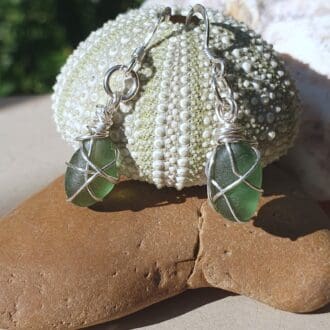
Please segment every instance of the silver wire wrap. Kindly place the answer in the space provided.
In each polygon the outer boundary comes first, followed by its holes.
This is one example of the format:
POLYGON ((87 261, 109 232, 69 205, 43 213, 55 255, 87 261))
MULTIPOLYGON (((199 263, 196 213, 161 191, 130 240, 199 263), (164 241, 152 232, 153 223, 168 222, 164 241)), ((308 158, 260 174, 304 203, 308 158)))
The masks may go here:
POLYGON ((243 183, 252 189, 261 193, 263 190, 250 183, 247 179, 257 166, 260 160, 260 153, 257 148, 251 146, 256 156, 255 162, 247 172, 243 174, 239 174, 236 167, 232 149, 229 144, 241 141, 253 144, 254 142, 249 140, 245 137, 243 129, 240 125, 236 123, 238 116, 238 108, 232 91, 225 77, 225 64, 223 59, 219 57, 214 49, 209 47, 210 31, 210 25, 207 12, 204 6, 197 4, 192 7, 186 18, 186 24, 189 24, 193 15, 200 14, 203 18, 205 29, 204 48, 203 50, 210 62, 212 74, 211 83, 216 95, 216 103, 215 110, 218 121, 221 125, 216 129, 215 133, 217 145, 224 144, 229 155, 232 173, 238 178, 226 187, 222 187, 213 179, 211 179, 212 170, 215 160, 215 156, 217 151, 217 147, 215 147, 206 165, 205 172, 207 179, 207 191, 208 199, 212 208, 214 209, 214 204, 219 198, 223 197, 233 217, 237 222, 241 222, 238 218, 226 194, 226 193, 240 184, 243 183), (217 192, 213 197, 212 195, 212 185, 217 192))
POLYGON ((247 180, 249 176, 256 168, 259 162, 260 158, 260 152, 254 146, 252 148, 256 155, 256 159, 252 166, 243 174, 238 173, 235 162, 232 149, 229 142, 224 142, 227 151, 230 159, 231 169, 233 173, 238 179, 233 182, 225 187, 221 187, 217 181, 211 178, 211 174, 215 159, 217 148, 214 149, 206 165, 205 171, 208 179, 207 188, 207 194, 209 203, 214 210, 214 204, 219 198, 223 197, 235 221, 241 223, 236 214, 226 194, 229 191, 233 189, 240 184, 243 183, 252 189, 260 193, 264 190, 254 185, 247 180), (217 192, 212 197, 212 193, 211 184, 217 192))
POLYGON ((67 166, 71 168, 84 174, 84 184, 80 186, 78 190, 71 196, 66 200, 69 202, 73 201, 85 188, 92 198, 97 202, 103 201, 102 199, 97 197, 95 193, 90 186, 90 183, 98 176, 103 178, 114 185, 118 182, 119 178, 110 175, 105 172, 109 167, 115 166, 118 160, 119 153, 117 147, 115 150, 115 158, 109 163, 100 168, 93 163, 90 159, 91 154, 95 140, 95 138, 91 138, 88 150, 86 155, 86 150, 85 150, 83 141, 80 141, 80 152, 83 158, 86 162, 85 168, 81 168, 74 165, 70 163, 66 163, 67 166))
POLYGON ((106 105, 97 105, 96 109, 95 117, 91 125, 87 127, 88 133, 76 138, 80 145, 79 150, 83 158, 86 162, 85 168, 81 168, 74 165, 69 162, 65 163, 69 167, 84 174, 84 184, 80 186, 78 190, 71 196, 66 199, 71 203, 85 188, 96 203, 103 200, 98 198, 90 186, 90 184, 98 176, 103 178, 113 184, 115 184, 119 181, 119 177, 112 176, 106 173, 106 170, 113 166, 118 162, 119 152, 115 147, 115 158, 109 163, 100 168, 93 163, 90 159, 95 141, 101 139, 109 137, 111 127, 113 123, 112 119, 114 112, 118 109, 120 102, 127 102, 133 99, 137 94, 140 88, 140 81, 137 73, 147 52, 147 49, 159 26, 164 20, 168 20, 171 16, 171 8, 166 7, 160 15, 156 24, 152 31, 146 37, 142 46, 135 49, 132 54, 132 58, 128 65, 116 65, 110 68, 105 74, 103 84, 105 92, 109 95, 109 99, 106 105), (110 85, 110 77, 117 71, 124 71, 125 76, 124 89, 120 92, 113 92, 110 85), (89 140, 89 146, 87 151, 85 147, 85 142, 89 140))

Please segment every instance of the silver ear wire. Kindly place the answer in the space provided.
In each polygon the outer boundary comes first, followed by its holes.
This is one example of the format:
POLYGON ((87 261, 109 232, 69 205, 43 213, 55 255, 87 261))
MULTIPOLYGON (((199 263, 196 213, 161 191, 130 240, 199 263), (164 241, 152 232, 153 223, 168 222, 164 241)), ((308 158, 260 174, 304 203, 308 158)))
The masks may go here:
POLYGON ((138 47, 133 51, 132 58, 130 62, 127 66, 126 72, 131 72, 134 68, 136 66, 140 66, 146 54, 147 50, 147 48, 150 44, 159 27, 162 22, 167 22, 171 17, 172 13, 172 9, 169 7, 165 7, 163 11, 159 14, 158 20, 152 31, 147 35, 144 41, 142 46, 138 47))
POLYGON ((162 22, 166 22, 170 19, 172 15, 172 11, 170 7, 165 7, 163 11, 160 14, 157 22, 154 28, 151 32, 145 39, 143 46, 139 47, 146 49, 150 43, 155 34, 159 27, 162 22))
POLYGON ((185 24, 188 25, 191 21, 192 17, 196 14, 200 14, 202 17, 204 24, 205 28, 204 47, 204 51, 207 56, 211 61, 215 62, 219 61, 218 57, 216 57, 214 50, 209 47, 210 29, 209 19, 205 7, 199 4, 195 4, 190 10, 186 18, 186 20, 185 24))
MULTIPOLYGON (((205 29, 204 45, 203 50, 210 62, 212 73, 212 85, 217 99, 216 114, 219 122, 222 122, 227 124, 231 124, 235 122, 238 116, 238 108, 231 89, 225 77, 225 64, 223 59, 217 55, 215 49, 209 46, 210 32, 210 25, 207 12, 204 6, 197 4, 192 7, 186 18, 186 23, 187 25, 195 14, 201 15, 204 23, 205 29)), ((232 125, 229 132, 228 126, 224 126, 226 127, 225 131, 221 131, 219 138, 222 139, 226 136, 231 136, 232 138, 234 133, 232 125)))

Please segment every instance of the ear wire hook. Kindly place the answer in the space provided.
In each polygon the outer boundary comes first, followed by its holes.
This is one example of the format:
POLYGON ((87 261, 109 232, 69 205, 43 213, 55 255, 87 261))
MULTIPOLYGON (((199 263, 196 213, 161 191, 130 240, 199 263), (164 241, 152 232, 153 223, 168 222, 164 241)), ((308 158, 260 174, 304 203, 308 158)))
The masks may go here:
POLYGON ((142 62, 146 54, 146 49, 150 44, 159 27, 162 22, 167 21, 170 19, 172 11, 170 7, 165 7, 163 11, 160 14, 157 22, 153 29, 145 39, 143 45, 135 49, 132 55, 132 59, 127 67, 126 72, 130 73, 136 65, 140 65, 142 62))
POLYGON ((142 47, 147 48, 147 47, 150 43, 152 39, 159 27, 162 22, 167 21, 170 19, 171 15, 171 8, 169 7, 165 7, 163 11, 160 13, 158 21, 154 28, 151 32, 145 39, 144 43, 142 47))
POLYGON ((200 4, 195 4, 190 10, 186 18, 186 20, 185 24, 188 25, 191 21, 192 17, 196 14, 200 14, 201 15, 204 22, 205 29, 204 46, 204 52, 210 61, 219 65, 221 71, 223 71, 223 60, 217 56, 215 51, 214 50, 214 49, 209 47, 210 31, 210 25, 208 15, 206 10, 204 6, 200 4))
POLYGON ((208 15, 207 15, 205 7, 200 4, 195 4, 190 10, 186 17, 186 21, 185 24, 187 25, 191 22, 192 18, 195 14, 200 14, 202 17, 204 22, 205 28, 204 48, 205 50, 208 49, 209 49, 209 22, 208 15))

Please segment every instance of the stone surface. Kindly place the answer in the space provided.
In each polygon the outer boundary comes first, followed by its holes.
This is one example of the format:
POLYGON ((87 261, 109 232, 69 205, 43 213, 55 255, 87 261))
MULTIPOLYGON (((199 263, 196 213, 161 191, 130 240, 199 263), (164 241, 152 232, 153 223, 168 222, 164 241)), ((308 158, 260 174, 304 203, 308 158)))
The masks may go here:
POLYGON ((304 197, 290 177, 274 167, 266 171, 265 180, 266 193, 258 215, 253 222, 241 225, 222 220, 205 204, 205 191, 201 188, 190 188, 179 192, 169 189, 159 191, 147 184, 135 182, 123 182, 118 185, 107 202, 92 209, 82 209, 66 203, 63 188, 63 179, 59 179, 43 191, 24 203, 0 222, 0 328, 70 328, 86 326, 121 317, 190 288, 212 286, 244 294, 276 307, 290 311, 303 312, 315 310, 330 301, 330 245, 329 220, 315 203, 304 197))
POLYGON ((193 268, 198 236, 198 210, 202 202, 199 198, 197 189, 192 189, 179 195, 165 191, 159 192, 151 185, 126 182, 118 185, 112 193, 112 199, 97 211, 78 207, 66 202, 63 187, 63 180, 59 179, 48 188, 26 202, 0 222, 0 328, 14 327, 27 328, 53 328, 80 327, 120 317, 158 301, 177 294, 187 288, 187 280, 193 268))
POLYGON ((306 312, 314 310, 330 301, 330 221, 317 206, 301 193, 290 176, 274 169, 266 169, 264 186, 265 190, 257 216, 253 218, 253 223, 242 225, 220 220, 217 214, 204 204, 201 209, 203 221, 200 236, 201 246, 194 273, 190 280, 203 277, 209 285, 249 296, 280 309, 296 312, 306 312))

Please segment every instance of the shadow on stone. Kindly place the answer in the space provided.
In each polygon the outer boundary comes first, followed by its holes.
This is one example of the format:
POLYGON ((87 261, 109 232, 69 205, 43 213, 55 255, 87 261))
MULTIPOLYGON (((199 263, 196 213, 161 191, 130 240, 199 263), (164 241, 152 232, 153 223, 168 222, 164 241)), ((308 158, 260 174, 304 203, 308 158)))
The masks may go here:
MULTIPOLYGON (((326 217, 315 216, 315 212, 323 212, 318 208, 316 208, 314 202, 306 213, 306 208, 304 208, 304 213, 301 213, 297 200, 289 196, 284 196, 284 197, 273 200, 262 206, 257 215, 254 221, 254 225, 261 228, 270 234, 281 237, 286 237, 295 240, 302 236, 307 235, 319 230, 326 229, 330 229, 330 221, 325 221, 326 217)), ((309 199, 305 201, 309 204, 309 199)))
POLYGON ((264 196, 271 196, 278 197, 269 201, 260 208, 257 215, 254 220, 254 225, 261 228, 270 234, 281 237, 286 237, 295 240, 302 236, 307 235, 319 230, 326 229, 330 229, 330 220, 324 213, 319 206, 302 192, 298 182, 292 179, 292 176, 282 171, 275 170, 275 168, 280 166, 273 165, 264 169, 264 196))
POLYGON ((101 203, 98 203, 91 207, 92 210, 100 212, 111 212, 128 210, 139 211, 146 208, 164 206, 172 204, 180 204, 185 202, 188 197, 196 197, 202 199, 206 199, 206 188, 198 186, 185 189, 181 191, 178 191, 174 188, 170 188, 158 189, 153 185, 146 183, 135 181, 123 181, 118 184, 110 194, 107 200, 101 203))
POLYGON ((140 328, 143 328, 149 325, 156 324, 182 315, 203 305, 208 304, 214 301, 222 299, 236 294, 222 290, 210 288, 205 288, 201 289, 189 290, 180 295, 162 302, 158 303, 124 318, 101 325, 87 328, 91 330, 104 330, 108 329, 125 330, 140 328))
MULTIPOLYGON (((264 196, 273 196, 275 197, 260 207, 257 215, 254 220, 254 225, 261 228, 270 234, 281 237, 285 237, 295 240, 301 237, 323 229, 330 229, 330 220, 325 216, 318 214, 323 212, 318 205, 302 193, 298 183, 293 180, 291 176, 279 170, 275 164, 266 168, 264 172, 264 196)), ((147 208, 162 207, 174 204, 181 204, 191 197, 196 197, 200 199, 206 199, 207 194, 205 186, 197 186, 183 189, 182 191, 178 191, 174 188, 157 189, 154 185, 137 181, 121 181, 104 202, 95 204, 91 209, 97 212, 115 212, 129 210, 137 212, 147 208)))

